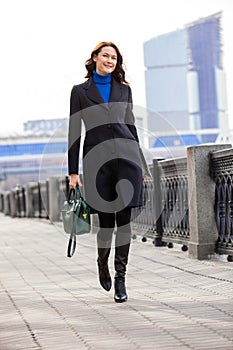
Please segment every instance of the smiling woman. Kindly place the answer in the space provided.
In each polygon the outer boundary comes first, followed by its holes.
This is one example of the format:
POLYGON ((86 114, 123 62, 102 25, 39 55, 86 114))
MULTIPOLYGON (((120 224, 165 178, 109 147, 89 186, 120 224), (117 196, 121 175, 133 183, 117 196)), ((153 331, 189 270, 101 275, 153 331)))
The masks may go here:
POLYGON ((99 230, 97 235, 99 280, 101 285, 105 290, 110 291, 112 282, 108 267, 108 261, 114 229, 116 224, 115 251, 115 258, 114 262, 115 270, 115 291, 114 298, 116 302, 125 302, 127 298, 125 283, 125 276, 131 238, 131 229, 130 225, 131 215, 131 207, 142 207, 142 170, 140 164, 140 154, 139 141, 132 109, 132 98, 131 89, 125 78, 125 72, 123 68, 123 58, 117 46, 111 42, 102 42, 92 51, 90 59, 86 60, 87 79, 84 83, 74 86, 71 93, 70 108, 68 161, 70 180, 70 187, 74 189, 77 185, 82 186, 79 175, 79 156, 82 121, 85 126, 85 136, 83 145, 83 174, 85 198, 91 209, 91 213, 97 213, 99 220, 99 230))
POLYGON ((85 77, 88 78, 92 77, 94 69, 98 73, 104 75, 111 73, 114 78, 120 83, 124 83, 128 85, 127 81, 125 79, 125 72, 123 68, 123 58, 118 48, 114 43, 110 42, 100 42, 94 49, 91 54, 91 57, 86 61, 86 65, 87 73, 85 77))
POLYGON ((116 66, 117 60, 117 54, 114 48, 110 46, 106 46, 102 48, 101 48, 100 52, 96 55, 95 55, 93 59, 96 64, 96 71, 97 73, 102 75, 106 75, 113 72, 116 66))

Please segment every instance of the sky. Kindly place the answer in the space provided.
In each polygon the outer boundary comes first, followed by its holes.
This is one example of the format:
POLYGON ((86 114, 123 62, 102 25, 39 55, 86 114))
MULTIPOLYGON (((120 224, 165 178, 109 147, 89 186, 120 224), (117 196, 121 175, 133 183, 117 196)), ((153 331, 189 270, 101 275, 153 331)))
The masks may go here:
POLYGON ((126 77, 132 88, 134 105, 146 107, 145 90, 143 44, 154 37, 182 28, 189 23, 221 11, 223 18, 222 24, 223 46, 223 61, 227 82, 227 89, 228 111, 231 128, 233 128, 233 99, 230 94, 233 89, 233 43, 232 36, 233 0, 145 0, 141 1, 129 0, 108 1, 76 0, 0 0, 0 34, 1 38, 0 91, 1 96, 0 111, 1 118, 0 135, 18 133, 23 130, 23 123, 29 120, 57 118, 67 118, 69 114, 69 105, 70 93, 72 86, 83 82, 85 73, 85 62, 89 57, 94 47, 101 41, 113 41, 119 48, 123 56, 126 67, 126 77))

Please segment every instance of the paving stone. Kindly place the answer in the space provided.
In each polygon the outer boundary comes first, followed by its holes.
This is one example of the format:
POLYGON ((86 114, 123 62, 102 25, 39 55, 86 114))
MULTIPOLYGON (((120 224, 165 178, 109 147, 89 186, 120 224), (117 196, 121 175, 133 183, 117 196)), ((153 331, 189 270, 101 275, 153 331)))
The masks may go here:
MULTIPOLYGON (((233 264, 220 260, 215 256, 213 261, 199 261, 188 258, 187 253, 176 250, 170 250, 165 247, 154 247, 150 241, 142 244, 140 237, 132 241, 127 277, 128 303, 116 304, 113 299, 113 290, 106 292, 100 287, 97 274, 96 253, 96 234, 78 236, 78 248, 73 258, 67 259, 66 254, 68 236, 63 232, 61 223, 52 224, 45 220, 11 218, 0 214, 0 329, 0 350, 108 350, 112 349, 127 350, 178 350, 182 349, 201 350, 233 350, 233 295, 232 291, 233 275, 233 264)), ((110 272, 114 274, 113 250, 110 256, 110 272)))

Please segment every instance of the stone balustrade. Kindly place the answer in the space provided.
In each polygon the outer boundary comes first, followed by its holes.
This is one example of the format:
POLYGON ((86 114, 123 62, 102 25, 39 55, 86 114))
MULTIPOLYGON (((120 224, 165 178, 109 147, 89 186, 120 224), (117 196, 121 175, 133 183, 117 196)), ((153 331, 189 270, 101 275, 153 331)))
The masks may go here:
MULTIPOLYGON (((158 246, 163 245, 171 247, 176 243, 181 244, 182 250, 188 250, 189 257, 197 259, 206 259, 215 253, 228 255, 228 260, 233 261, 233 150, 230 144, 206 144, 187 148, 187 157, 159 161, 155 159, 150 166, 153 175, 152 179, 144 179, 144 204, 142 208, 133 210, 132 217, 132 226, 134 235, 142 235, 142 239, 152 238, 154 245, 158 246)), ((19 216, 46 218, 53 222, 61 221, 61 209, 69 191, 68 177, 62 177, 53 176, 43 183, 29 183, 22 187, 17 187, 7 192, 0 193, 0 211, 12 217, 21 217, 19 216)), ((93 223, 97 219, 93 216, 93 223)))

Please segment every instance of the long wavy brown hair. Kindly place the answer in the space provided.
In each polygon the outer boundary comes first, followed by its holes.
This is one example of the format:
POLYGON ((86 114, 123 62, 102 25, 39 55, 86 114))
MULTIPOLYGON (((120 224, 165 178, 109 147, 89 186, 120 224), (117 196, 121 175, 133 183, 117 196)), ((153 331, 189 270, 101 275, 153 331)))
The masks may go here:
POLYGON ((87 72, 85 78, 89 78, 94 75, 94 71, 96 68, 96 63, 93 59, 101 50, 103 47, 110 46, 114 48, 117 54, 117 61, 116 66, 113 72, 112 71, 112 76, 119 82, 128 85, 130 84, 125 80, 125 72, 123 66, 124 66, 123 62, 123 58, 117 46, 112 42, 104 42, 106 41, 99 43, 94 49, 91 54, 91 56, 87 61, 86 59, 85 65, 87 72))

